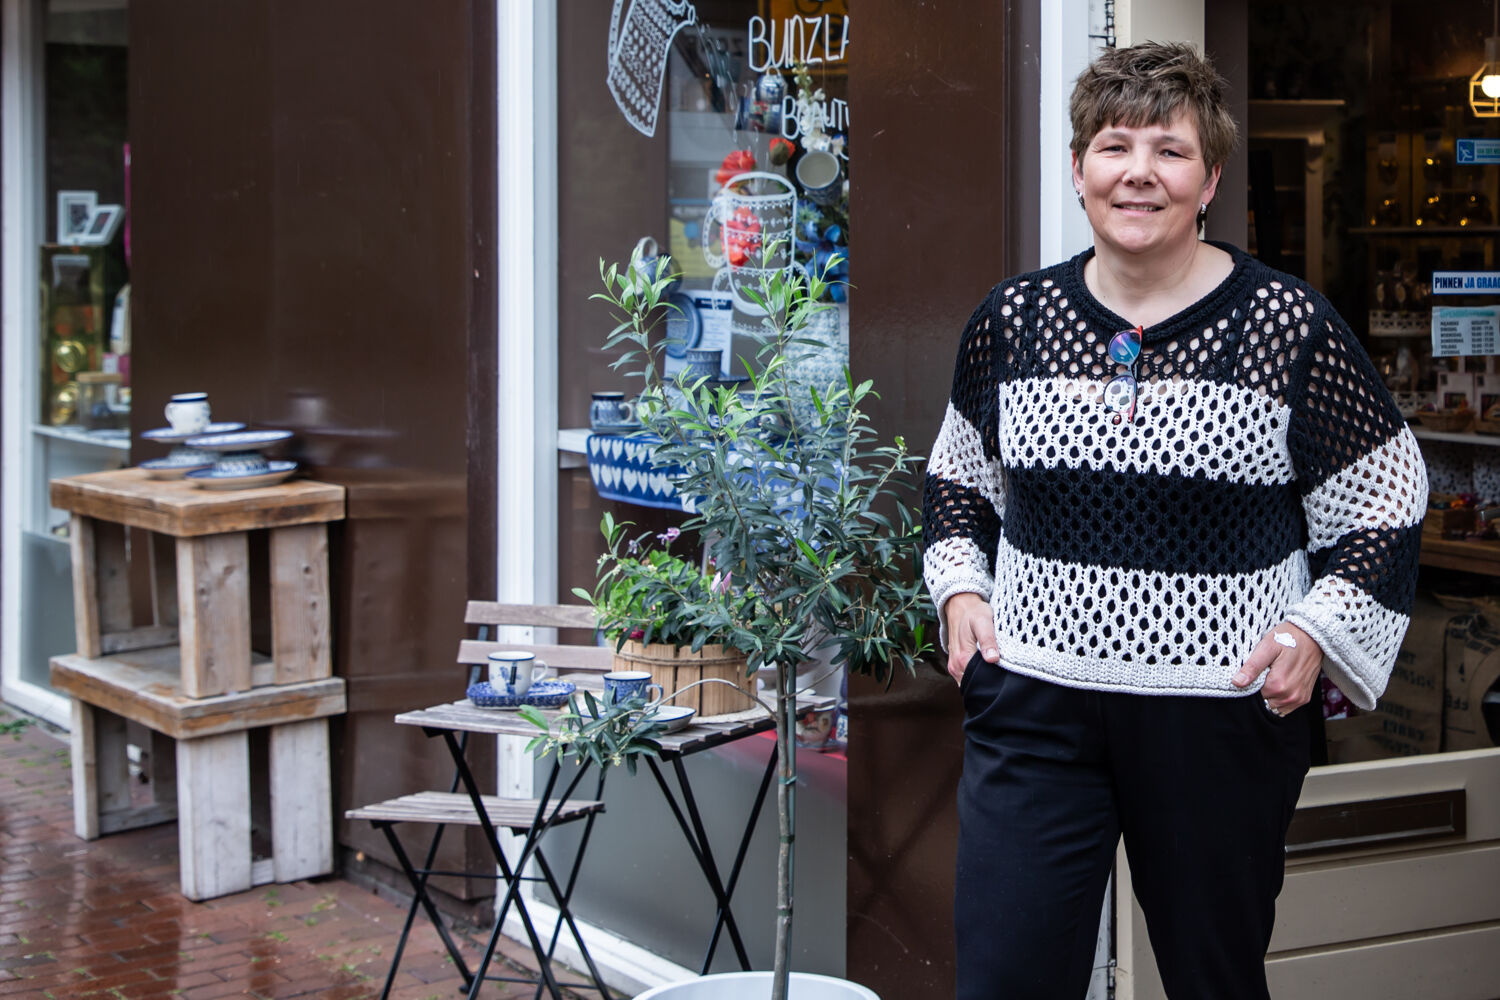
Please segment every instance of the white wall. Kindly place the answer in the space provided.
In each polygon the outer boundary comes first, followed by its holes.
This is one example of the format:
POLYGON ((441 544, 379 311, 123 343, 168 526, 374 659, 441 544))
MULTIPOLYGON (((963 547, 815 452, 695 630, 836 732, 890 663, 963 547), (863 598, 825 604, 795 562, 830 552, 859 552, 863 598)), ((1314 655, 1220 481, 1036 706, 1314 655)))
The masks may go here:
POLYGON ((1201 50, 1205 40, 1204 0, 1116 0, 1116 24, 1117 46, 1125 47, 1144 41, 1185 41, 1194 44, 1201 50))

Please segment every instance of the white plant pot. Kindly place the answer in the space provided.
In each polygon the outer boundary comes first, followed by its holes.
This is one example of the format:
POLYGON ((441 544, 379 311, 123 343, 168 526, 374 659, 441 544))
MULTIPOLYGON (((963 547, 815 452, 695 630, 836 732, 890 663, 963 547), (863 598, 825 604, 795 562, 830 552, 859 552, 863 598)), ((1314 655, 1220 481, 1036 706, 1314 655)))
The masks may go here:
MULTIPOLYGON (((770 1000, 773 973, 769 971, 751 971, 708 975, 692 980, 656 987, 636 996, 633 1000, 770 1000)), ((861 985, 838 978, 808 973, 791 972, 790 977, 788 1000, 879 1000, 878 994, 861 985)))

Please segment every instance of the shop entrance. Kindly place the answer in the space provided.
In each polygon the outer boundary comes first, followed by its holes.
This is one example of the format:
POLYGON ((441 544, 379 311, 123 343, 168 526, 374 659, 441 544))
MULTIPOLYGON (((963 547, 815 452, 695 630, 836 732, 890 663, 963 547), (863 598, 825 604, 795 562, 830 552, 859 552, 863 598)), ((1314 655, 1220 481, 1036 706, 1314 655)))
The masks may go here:
MULTIPOLYGON (((1325 293, 1361 338, 1420 440, 1435 499, 1425 521, 1417 606, 1390 684, 1376 711, 1351 713, 1333 694, 1325 698, 1323 729, 1289 838, 1287 875, 1267 963, 1272 996, 1290 999, 1335 996, 1490 1000, 1500 993, 1500 654, 1500 542, 1481 513, 1500 505, 1500 347, 1493 333, 1500 311, 1500 288, 1493 284, 1500 178, 1500 105, 1482 89, 1487 38, 1497 33, 1489 2, 1294 3, 1253 1, 1205 6, 1210 54, 1247 102, 1238 168, 1247 185, 1246 247, 1265 262, 1308 279, 1325 293), (1244 19, 1238 47, 1212 44, 1229 18, 1244 19)), ((1118 997, 1163 997, 1139 908, 1131 903, 1118 924, 1118 997)), ((1130 900, 1123 858, 1120 899, 1130 900)))

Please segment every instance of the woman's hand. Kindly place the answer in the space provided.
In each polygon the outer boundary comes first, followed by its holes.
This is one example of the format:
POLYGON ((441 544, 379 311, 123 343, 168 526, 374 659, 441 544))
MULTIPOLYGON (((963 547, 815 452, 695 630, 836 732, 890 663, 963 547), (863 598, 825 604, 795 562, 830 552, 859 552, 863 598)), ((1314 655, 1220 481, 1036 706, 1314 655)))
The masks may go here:
POLYGON ((947 670, 956 683, 960 683, 976 649, 981 650, 984 660, 996 664, 999 658, 993 623, 993 612, 987 600, 978 594, 966 592, 953 595, 945 602, 943 610, 948 629, 948 657, 947 670))
POLYGON ((1260 691, 1270 709, 1279 715, 1285 715, 1309 702, 1319 675, 1323 654, 1319 645, 1301 629, 1284 622, 1275 627, 1264 636, 1232 679, 1234 685, 1241 688, 1247 687, 1264 672, 1271 671, 1260 691))

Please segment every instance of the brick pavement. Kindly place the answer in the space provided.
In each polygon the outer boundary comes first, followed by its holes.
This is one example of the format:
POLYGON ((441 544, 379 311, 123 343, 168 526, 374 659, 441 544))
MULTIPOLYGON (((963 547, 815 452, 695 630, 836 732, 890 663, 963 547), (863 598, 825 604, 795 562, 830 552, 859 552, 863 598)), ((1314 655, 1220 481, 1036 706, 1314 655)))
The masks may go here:
MULTIPOLYGON (((0 998, 179 998, 198 1000, 235 996, 264 998, 317 997, 341 1000, 378 996, 405 912, 404 907, 336 878, 272 885, 202 903, 189 902, 177 892, 177 831, 174 823, 82 841, 73 834, 70 768, 66 736, 33 724, 16 739, 0 734, 0 998)), ((462 982, 429 923, 418 918, 392 996, 401 1000, 448 1000, 461 994, 462 982)), ((482 995, 491 1000, 520 1000, 534 996, 534 989, 516 984, 487 984, 482 995)), ((457 938, 471 969, 482 945, 461 926, 457 938)), ((505 940, 501 953, 514 972, 530 951, 505 940)), ((13 710, 0 705, 0 724, 15 717, 13 710)))

